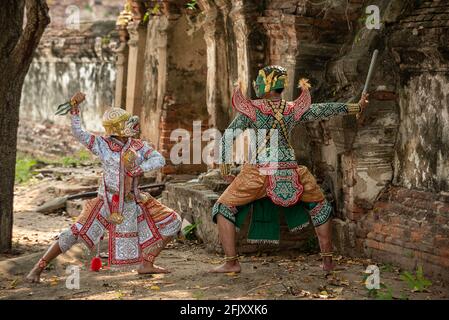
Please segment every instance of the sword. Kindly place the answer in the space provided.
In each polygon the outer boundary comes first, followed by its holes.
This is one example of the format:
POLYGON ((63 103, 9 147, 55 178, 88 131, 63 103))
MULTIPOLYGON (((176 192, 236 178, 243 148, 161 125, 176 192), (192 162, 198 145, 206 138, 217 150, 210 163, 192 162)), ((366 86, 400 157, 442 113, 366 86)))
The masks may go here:
MULTIPOLYGON (((370 85, 374 69, 377 59, 379 51, 376 48, 373 53, 370 65, 367 76, 366 78, 364 87, 362 91, 362 95, 367 93, 370 85)), ((351 103, 359 96, 355 96, 353 97, 347 101, 347 103, 351 103)))

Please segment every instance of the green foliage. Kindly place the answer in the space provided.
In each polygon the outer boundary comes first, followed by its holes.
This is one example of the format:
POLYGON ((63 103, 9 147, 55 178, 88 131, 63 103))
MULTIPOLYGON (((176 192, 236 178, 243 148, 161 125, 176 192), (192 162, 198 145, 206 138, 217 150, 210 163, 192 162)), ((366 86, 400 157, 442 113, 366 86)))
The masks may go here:
POLYGON ((198 223, 194 223, 185 227, 182 231, 183 234, 185 238, 189 240, 193 240, 196 238, 195 234, 195 230, 201 223, 201 221, 196 222, 198 223))
POLYGON ((381 270, 379 271, 386 272, 394 272, 395 270, 394 266, 392 264, 388 263, 381 265, 379 269, 381 270))
POLYGON ((160 14, 160 6, 161 5, 157 4, 151 9, 151 13, 152 15, 156 15, 160 14))
POLYGON ((143 17, 143 22, 146 23, 149 21, 149 15, 151 14, 147 11, 143 17))
POLYGON ((198 9, 198 5, 197 0, 189 0, 186 4, 186 6, 185 4, 186 9, 194 11, 198 9))
POLYGON ((81 165, 82 163, 87 161, 91 159, 89 153, 85 150, 80 150, 78 153, 73 156, 68 156, 62 157, 59 161, 55 161, 65 167, 75 167, 81 165))
POLYGON ((84 7, 85 10, 91 12, 93 12, 93 7, 88 4, 87 3, 84 7))
POLYGON ((143 23, 148 23, 149 20, 151 15, 160 15, 161 11, 161 7, 159 3, 156 3, 152 8, 150 7, 146 7, 148 8, 143 17, 143 23))
POLYGON ((33 168, 37 165, 37 161, 35 159, 31 158, 26 158, 28 157, 22 158, 18 157, 16 161, 15 172, 15 183, 23 183, 28 181, 35 173, 33 173, 33 168))
POLYGON ((204 299, 205 295, 203 291, 196 291, 192 293, 193 298, 197 300, 199 300, 204 299))
POLYGON ((393 300, 393 294, 392 289, 384 284, 382 284, 380 285, 381 289, 377 290, 376 291, 376 295, 375 299, 380 300, 393 300))
POLYGON ((431 281, 424 277, 423 270, 422 266, 419 266, 416 271, 416 276, 411 273, 406 271, 401 274, 400 279, 406 282, 410 289, 415 292, 422 292, 432 285, 431 281))
MULTIPOLYGON (((379 300, 394 300, 392 289, 383 283, 380 284, 380 289, 374 289, 376 288, 370 289, 366 288, 367 290, 367 294, 368 298, 379 300)), ((369 275, 370 274, 367 274, 363 276, 363 282, 364 284, 366 280, 369 275)))

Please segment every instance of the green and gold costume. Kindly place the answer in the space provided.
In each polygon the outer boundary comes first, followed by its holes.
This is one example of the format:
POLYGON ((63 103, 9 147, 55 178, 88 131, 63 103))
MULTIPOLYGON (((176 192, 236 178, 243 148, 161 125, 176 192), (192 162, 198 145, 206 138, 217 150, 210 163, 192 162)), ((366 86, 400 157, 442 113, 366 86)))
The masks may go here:
MULTIPOLYGON (((278 243, 280 235, 279 213, 283 212, 290 231, 300 230, 309 224, 309 214, 315 227, 327 222, 331 216, 332 207, 326 200, 315 179, 306 167, 297 164, 294 150, 290 143, 290 133, 296 125, 309 121, 314 121, 338 115, 358 113, 360 109, 359 104, 333 103, 322 103, 312 104, 307 81, 301 79, 300 84, 302 91, 299 97, 294 101, 260 99, 252 100, 245 98, 239 88, 234 92, 232 103, 238 114, 228 127, 221 141, 221 155, 222 172, 226 175, 228 166, 232 161, 232 144, 236 137, 249 128, 253 134, 251 138, 251 149, 256 151, 249 163, 244 164, 241 171, 214 205, 212 215, 214 222, 219 213, 240 228, 248 214, 252 214, 248 237, 248 242, 259 243, 278 243), (262 133, 264 139, 259 139, 262 133)), ((262 97, 265 93, 283 88, 287 80, 287 74, 284 68, 276 66, 269 66, 261 70, 254 84, 257 96, 262 97)))

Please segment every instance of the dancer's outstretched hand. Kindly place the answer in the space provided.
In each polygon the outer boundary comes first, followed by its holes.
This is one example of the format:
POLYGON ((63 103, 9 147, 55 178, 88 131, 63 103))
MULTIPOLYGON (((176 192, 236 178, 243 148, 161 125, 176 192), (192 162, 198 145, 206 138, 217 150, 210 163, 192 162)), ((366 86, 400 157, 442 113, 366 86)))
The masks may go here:
POLYGON ((81 92, 76 92, 78 93, 75 93, 71 99, 71 101, 73 101, 76 106, 77 106, 85 100, 85 94, 81 92))
POLYGON ((369 103, 368 96, 369 98, 369 94, 363 94, 359 102, 359 105, 361 109, 360 112, 363 112, 366 107, 369 103))

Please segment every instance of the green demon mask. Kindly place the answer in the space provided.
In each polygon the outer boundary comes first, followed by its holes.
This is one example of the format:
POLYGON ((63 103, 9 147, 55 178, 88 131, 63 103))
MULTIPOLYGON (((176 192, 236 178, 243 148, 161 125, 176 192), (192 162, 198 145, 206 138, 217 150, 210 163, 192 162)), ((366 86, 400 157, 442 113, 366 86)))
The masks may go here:
POLYGON ((259 72, 257 79, 253 82, 253 86, 257 96, 259 98, 263 97, 265 94, 275 90, 285 88, 287 85, 287 70, 280 66, 267 66, 262 69, 259 72))

